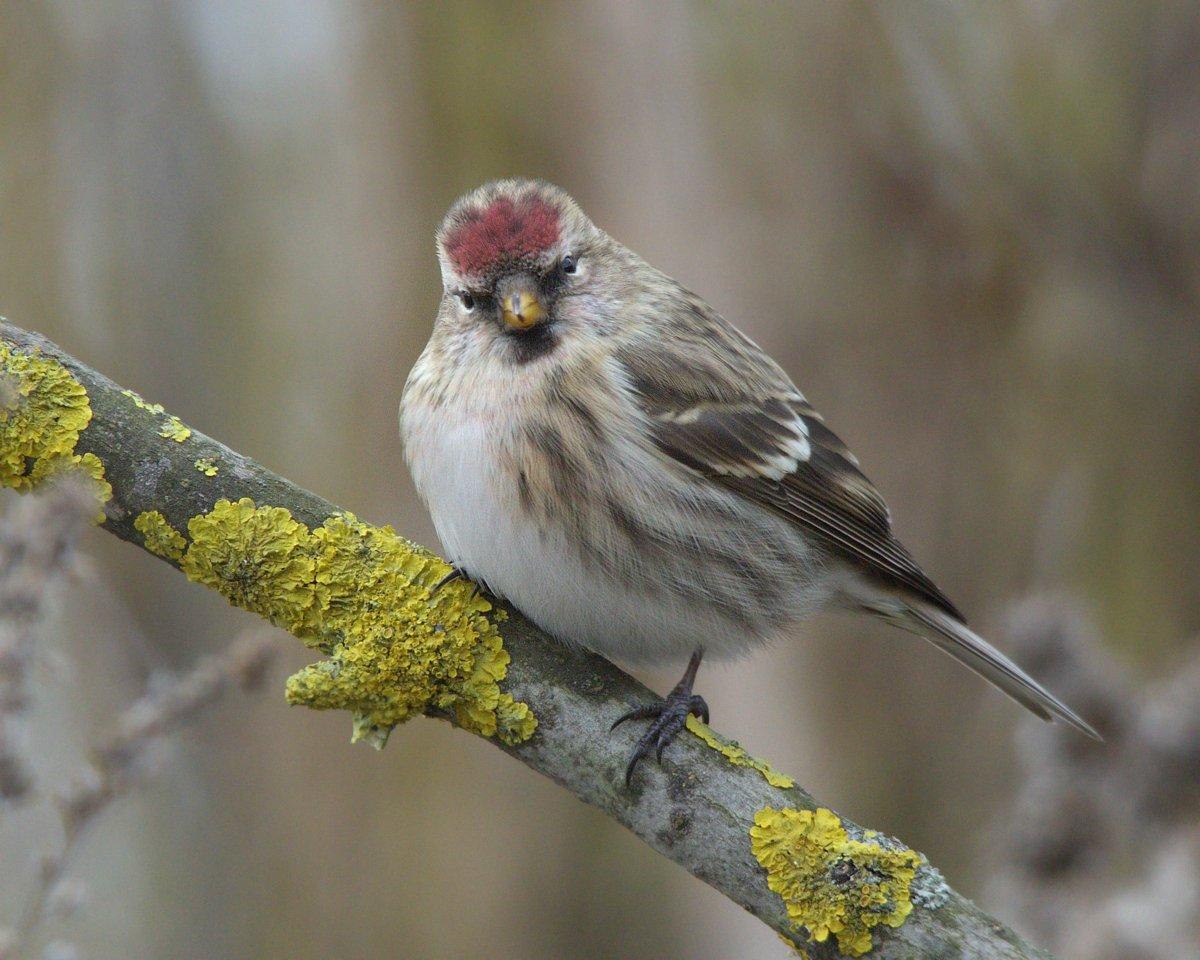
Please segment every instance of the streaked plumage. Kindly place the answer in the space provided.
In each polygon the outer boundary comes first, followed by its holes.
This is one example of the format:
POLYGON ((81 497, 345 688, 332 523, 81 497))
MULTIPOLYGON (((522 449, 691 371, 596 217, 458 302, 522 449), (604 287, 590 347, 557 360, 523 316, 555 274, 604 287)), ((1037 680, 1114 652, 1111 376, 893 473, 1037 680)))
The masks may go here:
POLYGON ((719 656, 737 655, 786 632, 817 608, 832 605, 873 613, 928 638, 1043 717, 1057 716, 1090 733, 1082 720, 966 627, 960 614, 893 535, 887 507, 856 461, 777 364, 707 304, 596 228, 565 193, 542 182, 501 181, 468 194, 451 209, 438 235, 445 292, 430 342, 407 380, 401 415, 402 432, 412 473, 450 559, 554 635, 630 662, 683 658, 697 648, 719 656), (544 310, 533 324, 517 313, 529 302, 544 310))

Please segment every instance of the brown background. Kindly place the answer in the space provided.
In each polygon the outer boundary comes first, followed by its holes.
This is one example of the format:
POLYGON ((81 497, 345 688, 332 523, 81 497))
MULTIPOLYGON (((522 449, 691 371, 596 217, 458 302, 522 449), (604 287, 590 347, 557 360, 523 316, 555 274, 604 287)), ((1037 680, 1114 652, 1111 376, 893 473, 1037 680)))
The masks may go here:
MULTIPOLYGON (((219 439, 367 518, 436 544, 403 466, 395 413, 403 381, 428 334, 439 292, 432 230, 456 195, 496 175, 542 175, 570 190, 603 228, 706 297, 783 362, 889 498, 899 534, 974 622, 1004 645, 1005 612, 1032 589, 1062 588, 1092 617, 1103 643, 1142 678, 1167 673, 1197 637, 1200 504, 1200 264, 1197 260, 1200 8, 1184 3, 839 4, 384 4, 127 2, 0 5, 0 310, 219 439)), ((783 956, 767 929, 594 812, 484 743, 431 721, 400 728, 383 754, 348 744, 348 717, 285 708, 281 680, 306 654, 282 636, 283 657, 264 697, 231 700, 184 737, 162 776, 91 834, 75 871, 92 889, 86 911, 59 929, 95 957, 783 956)), ((719 728, 798 777, 826 803, 922 848, 968 894, 980 892, 988 873, 981 833, 1011 792, 1013 706, 933 650, 883 626, 829 618, 748 662, 704 669, 700 681, 719 728)), ((252 621, 136 550, 92 532, 90 576, 70 592, 50 632, 55 666, 42 671, 36 734, 43 776, 65 778, 92 737, 156 670, 184 667, 252 621)), ((17 902, 31 841, 53 821, 30 811, 1 824, 0 911, 17 902)), ((663 689, 675 669, 642 676, 663 689)))

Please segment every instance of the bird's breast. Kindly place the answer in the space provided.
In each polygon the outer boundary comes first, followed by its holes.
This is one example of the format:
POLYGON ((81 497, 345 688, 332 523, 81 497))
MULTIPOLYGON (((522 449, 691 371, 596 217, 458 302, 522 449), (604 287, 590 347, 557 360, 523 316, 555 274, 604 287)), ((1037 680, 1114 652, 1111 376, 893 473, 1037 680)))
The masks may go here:
POLYGON ((540 394, 516 371, 504 379, 477 368, 470 383, 428 401, 424 390, 407 390, 403 422, 410 467, 448 558, 556 636, 632 660, 685 656, 699 643, 715 655, 744 649, 750 638, 765 638, 815 601, 821 587, 814 581, 807 546, 787 524, 663 458, 640 431, 621 394, 596 375, 578 386, 568 377, 543 380, 540 394))

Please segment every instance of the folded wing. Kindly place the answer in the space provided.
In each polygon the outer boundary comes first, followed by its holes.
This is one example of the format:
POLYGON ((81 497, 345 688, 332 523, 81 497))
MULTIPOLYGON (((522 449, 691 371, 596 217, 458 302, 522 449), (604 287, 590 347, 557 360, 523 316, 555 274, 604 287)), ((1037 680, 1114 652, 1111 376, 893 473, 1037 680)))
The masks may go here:
POLYGON ((855 458, 778 367, 733 328, 708 328, 709 342, 698 343, 681 368, 678 355, 671 362, 649 342, 619 354, 630 385, 648 419, 653 440, 664 453, 753 502, 793 521, 827 550, 889 584, 902 587, 961 621, 961 614, 924 573, 891 532, 889 512, 880 495, 859 468, 855 458))

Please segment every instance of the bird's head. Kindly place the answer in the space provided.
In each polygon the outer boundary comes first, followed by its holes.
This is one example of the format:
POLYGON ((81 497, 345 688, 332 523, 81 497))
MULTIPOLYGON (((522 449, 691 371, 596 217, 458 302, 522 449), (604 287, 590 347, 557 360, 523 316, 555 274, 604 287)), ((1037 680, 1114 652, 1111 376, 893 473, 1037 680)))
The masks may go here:
POLYGON ((585 216, 576 203, 561 189, 540 181, 515 179, 491 182, 458 199, 445 218, 436 236, 444 290, 440 321, 505 353, 518 362, 527 362, 549 354, 583 317, 596 318, 603 273, 612 264, 617 246, 585 216))

